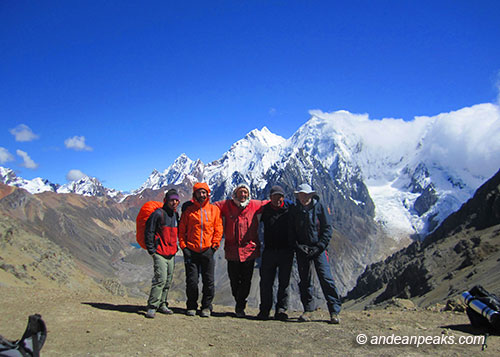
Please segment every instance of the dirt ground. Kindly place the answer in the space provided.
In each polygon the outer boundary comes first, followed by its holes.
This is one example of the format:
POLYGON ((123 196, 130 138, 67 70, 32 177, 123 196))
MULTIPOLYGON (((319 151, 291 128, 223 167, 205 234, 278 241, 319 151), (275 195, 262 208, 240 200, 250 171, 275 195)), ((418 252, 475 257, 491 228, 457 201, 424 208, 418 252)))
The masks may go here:
POLYGON ((42 350, 42 356, 194 356, 204 355, 255 356, 322 355, 369 356, 391 356, 397 354, 408 356, 462 356, 466 355, 485 356, 500 356, 500 338, 497 334, 487 338, 487 346, 483 352, 484 331, 473 330, 465 313, 431 311, 427 310, 405 311, 401 309, 341 312, 341 325, 332 325, 325 322, 328 317, 326 311, 316 311, 314 322, 298 322, 299 311, 290 311, 290 322, 255 320, 257 310, 249 308, 247 318, 235 318, 231 307, 215 306, 213 316, 209 318, 189 317, 184 314, 184 302, 171 303, 174 315, 158 315, 153 319, 146 319, 144 301, 136 299, 82 292, 74 292, 57 289, 45 290, 0 286, 0 334, 11 340, 20 338, 26 326, 28 315, 39 312, 46 323, 48 330, 47 340, 42 350))

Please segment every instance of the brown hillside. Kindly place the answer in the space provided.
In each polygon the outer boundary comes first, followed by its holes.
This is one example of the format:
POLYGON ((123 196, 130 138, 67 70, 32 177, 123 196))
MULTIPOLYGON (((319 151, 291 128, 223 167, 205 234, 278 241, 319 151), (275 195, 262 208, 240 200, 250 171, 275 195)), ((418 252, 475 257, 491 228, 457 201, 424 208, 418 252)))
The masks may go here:
MULTIPOLYGON (((0 287, 1 312, 0 317, 1 334, 10 339, 19 338, 24 330, 28 314, 40 313, 48 326, 48 337, 42 352, 42 356, 212 356, 228 355, 237 356, 295 356, 326 355, 355 356, 390 356, 394 355, 415 356, 462 356, 467 355, 498 356, 500 352, 500 336, 488 336, 486 350, 482 351, 483 332, 471 328, 464 313, 439 312, 428 310, 407 310, 397 307, 380 310, 343 312, 341 325, 331 325, 324 322, 327 316, 326 311, 317 311, 313 322, 297 323, 298 312, 291 312, 292 319, 288 322, 272 321, 259 321, 252 317, 242 319, 234 318, 230 308, 216 306, 212 318, 185 317, 182 304, 173 304, 174 315, 157 315, 154 320, 145 319, 143 301, 132 298, 121 298, 107 294, 100 294, 62 289, 45 289, 0 287), (387 342, 408 335, 406 345, 387 342), (370 340, 366 345, 355 341, 362 333, 370 340), (427 338, 427 344, 416 345, 418 336, 423 341, 427 338), (387 344, 375 344, 382 339, 377 336, 385 336, 387 344), (409 343, 410 336, 414 336, 414 343, 409 343)), ((257 310, 248 310, 252 314, 256 315, 257 310)))

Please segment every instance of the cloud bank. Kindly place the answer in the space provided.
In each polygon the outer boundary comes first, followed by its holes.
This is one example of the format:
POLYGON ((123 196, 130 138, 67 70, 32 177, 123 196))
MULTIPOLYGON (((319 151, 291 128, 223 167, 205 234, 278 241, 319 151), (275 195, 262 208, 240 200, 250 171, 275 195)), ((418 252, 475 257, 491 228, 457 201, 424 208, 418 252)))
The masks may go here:
MULTIPOLYGON (((500 169, 500 106, 492 103, 485 103, 430 117, 426 116, 415 117, 412 121, 389 118, 378 120, 369 119, 368 115, 354 114, 344 111, 339 111, 331 113, 324 113, 320 111, 311 111, 312 116, 321 119, 317 122, 322 124, 322 131, 329 130, 331 138, 338 137, 339 143, 344 143, 354 151, 356 145, 362 145, 353 159, 358 161, 361 167, 368 169, 375 167, 372 162, 382 157, 384 161, 378 166, 399 168, 399 162, 404 158, 411 161, 417 161, 424 160, 430 166, 443 168, 457 172, 465 170, 477 178, 488 179, 500 169)), ((369 177, 377 172, 363 172, 369 177)))
POLYGON ((439 165, 446 167, 460 167, 467 168, 474 175, 478 175, 488 178, 500 168, 500 112, 499 107, 491 104, 483 104, 440 115, 434 118, 432 128, 427 133, 425 140, 426 155, 439 165))

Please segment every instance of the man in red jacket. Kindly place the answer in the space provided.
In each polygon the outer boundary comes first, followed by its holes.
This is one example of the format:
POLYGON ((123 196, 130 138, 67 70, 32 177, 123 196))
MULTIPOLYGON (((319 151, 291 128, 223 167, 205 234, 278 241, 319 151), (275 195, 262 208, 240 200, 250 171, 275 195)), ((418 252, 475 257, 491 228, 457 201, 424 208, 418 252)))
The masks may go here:
POLYGON ((228 262, 228 274, 230 281, 232 294, 236 302, 235 311, 237 317, 245 317, 245 308, 250 290, 254 267, 255 259, 260 256, 260 243, 258 235, 258 229, 259 223, 258 214, 261 212, 263 205, 270 201, 250 200, 250 188, 245 184, 240 184, 233 191, 232 199, 213 203, 219 207, 224 221, 225 251, 225 257, 228 262))
POLYGON ((145 243, 148 253, 153 257, 154 271, 154 275, 148 303, 148 310, 145 317, 154 318, 157 310, 162 313, 167 314, 173 314, 172 310, 168 308, 167 296, 172 281, 174 266, 174 257, 177 251, 177 242, 179 215, 176 210, 179 203, 179 197, 176 189, 171 189, 165 194, 163 207, 156 210, 150 215, 146 223, 145 230, 145 243))

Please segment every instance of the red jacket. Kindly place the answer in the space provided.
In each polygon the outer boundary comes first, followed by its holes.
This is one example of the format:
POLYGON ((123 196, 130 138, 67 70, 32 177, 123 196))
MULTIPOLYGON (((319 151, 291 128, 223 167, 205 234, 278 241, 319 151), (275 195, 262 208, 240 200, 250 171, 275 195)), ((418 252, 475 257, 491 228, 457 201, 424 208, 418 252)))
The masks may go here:
POLYGON ((175 255, 177 251, 177 241, 179 217, 177 212, 173 211, 165 205, 163 207, 154 211, 147 220, 145 228, 145 244, 150 255, 156 253, 167 257, 175 255))
POLYGON ((246 207, 242 208, 237 206, 231 199, 213 203, 220 208, 222 216, 224 220, 225 252, 225 259, 232 261, 238 261, 243 262, 249 260, 256 259, 260 254, 260 243, 258 235, 258 231, 259 221, 257 216, 261 213, 263 207, 268 201, 251 200, 246 207))

